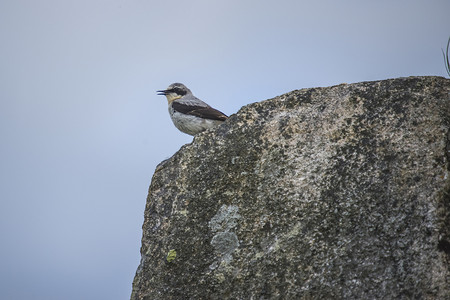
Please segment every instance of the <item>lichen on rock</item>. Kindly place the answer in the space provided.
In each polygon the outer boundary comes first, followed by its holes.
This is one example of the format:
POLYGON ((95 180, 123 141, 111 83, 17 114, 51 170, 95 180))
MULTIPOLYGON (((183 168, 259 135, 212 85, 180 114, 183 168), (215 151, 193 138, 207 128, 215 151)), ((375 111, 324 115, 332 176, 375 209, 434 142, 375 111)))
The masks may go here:
POLYGON ((237 249, 239 245, 239 241, 237 235, 233 230, 237 225, 238 220, 241 218, 238 212, 238 207, 233 205, 228 206, 222 205, 219 210, 217 214, 210 220, 208 224, 211 231, 214 235, 211 240, 211 244, 214 248, 216 253, 219 255, 219 259, 227 263, 232 260, 232 255, 233 251, 237 249))

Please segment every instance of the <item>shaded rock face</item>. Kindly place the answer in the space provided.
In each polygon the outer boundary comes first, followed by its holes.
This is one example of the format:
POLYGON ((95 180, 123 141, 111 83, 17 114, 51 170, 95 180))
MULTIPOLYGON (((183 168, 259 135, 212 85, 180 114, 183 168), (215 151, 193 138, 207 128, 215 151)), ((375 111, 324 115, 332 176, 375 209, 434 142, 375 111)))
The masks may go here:
POLYGON ((185 145, 172 157, 157 168, 152 180, 146 205, 141 253, 142 258, 133 283, 132 299, 433 299, 450 299, 450 180, 449 176, 450 80, 437 77, 412 77, 397 79, 297 90, 275 98, 246 106, 219 127, 196 136, 191 144, 185 145), (176 251, 176 258, 167 260, 170 250, 176 251))

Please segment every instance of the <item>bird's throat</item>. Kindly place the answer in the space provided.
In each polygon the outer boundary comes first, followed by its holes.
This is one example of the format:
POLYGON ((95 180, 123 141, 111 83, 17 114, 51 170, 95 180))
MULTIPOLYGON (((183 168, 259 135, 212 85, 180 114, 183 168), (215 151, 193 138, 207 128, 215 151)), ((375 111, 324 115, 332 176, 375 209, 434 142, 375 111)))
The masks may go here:
POLYGON ((166 95, 166 96, 168 103, 169 104, 170 104, 174 101, 181 98, 183 96, 177 95, 170 94, 166 95))

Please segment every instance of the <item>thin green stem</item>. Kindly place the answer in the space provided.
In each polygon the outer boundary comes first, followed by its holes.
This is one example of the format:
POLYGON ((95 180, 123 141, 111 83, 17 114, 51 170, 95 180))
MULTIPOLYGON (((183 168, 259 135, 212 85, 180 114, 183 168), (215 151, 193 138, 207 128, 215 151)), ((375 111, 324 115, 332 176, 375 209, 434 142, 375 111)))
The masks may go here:
POLYGON ((445 53, 443 49, 441 49, 444 57, 444 62, 447 73, 450 77, 450 66, 449 55, 450 37, 449 38, 447 44, 446 50, 445 53))

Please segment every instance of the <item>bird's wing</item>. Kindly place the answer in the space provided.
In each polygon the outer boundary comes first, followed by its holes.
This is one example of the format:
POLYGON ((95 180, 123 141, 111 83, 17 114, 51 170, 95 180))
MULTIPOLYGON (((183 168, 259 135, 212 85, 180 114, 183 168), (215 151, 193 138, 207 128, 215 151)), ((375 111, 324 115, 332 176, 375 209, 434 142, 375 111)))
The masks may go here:
POLYGON ((181 103, 175 100, 172 104, 172 108, 176 111, 182 113, 199 117, 206 119, 210 119, 215 120, 224 121, 228 118, 226 115, 219 111, 209 106, 202 106, 192 105, 181 103))

